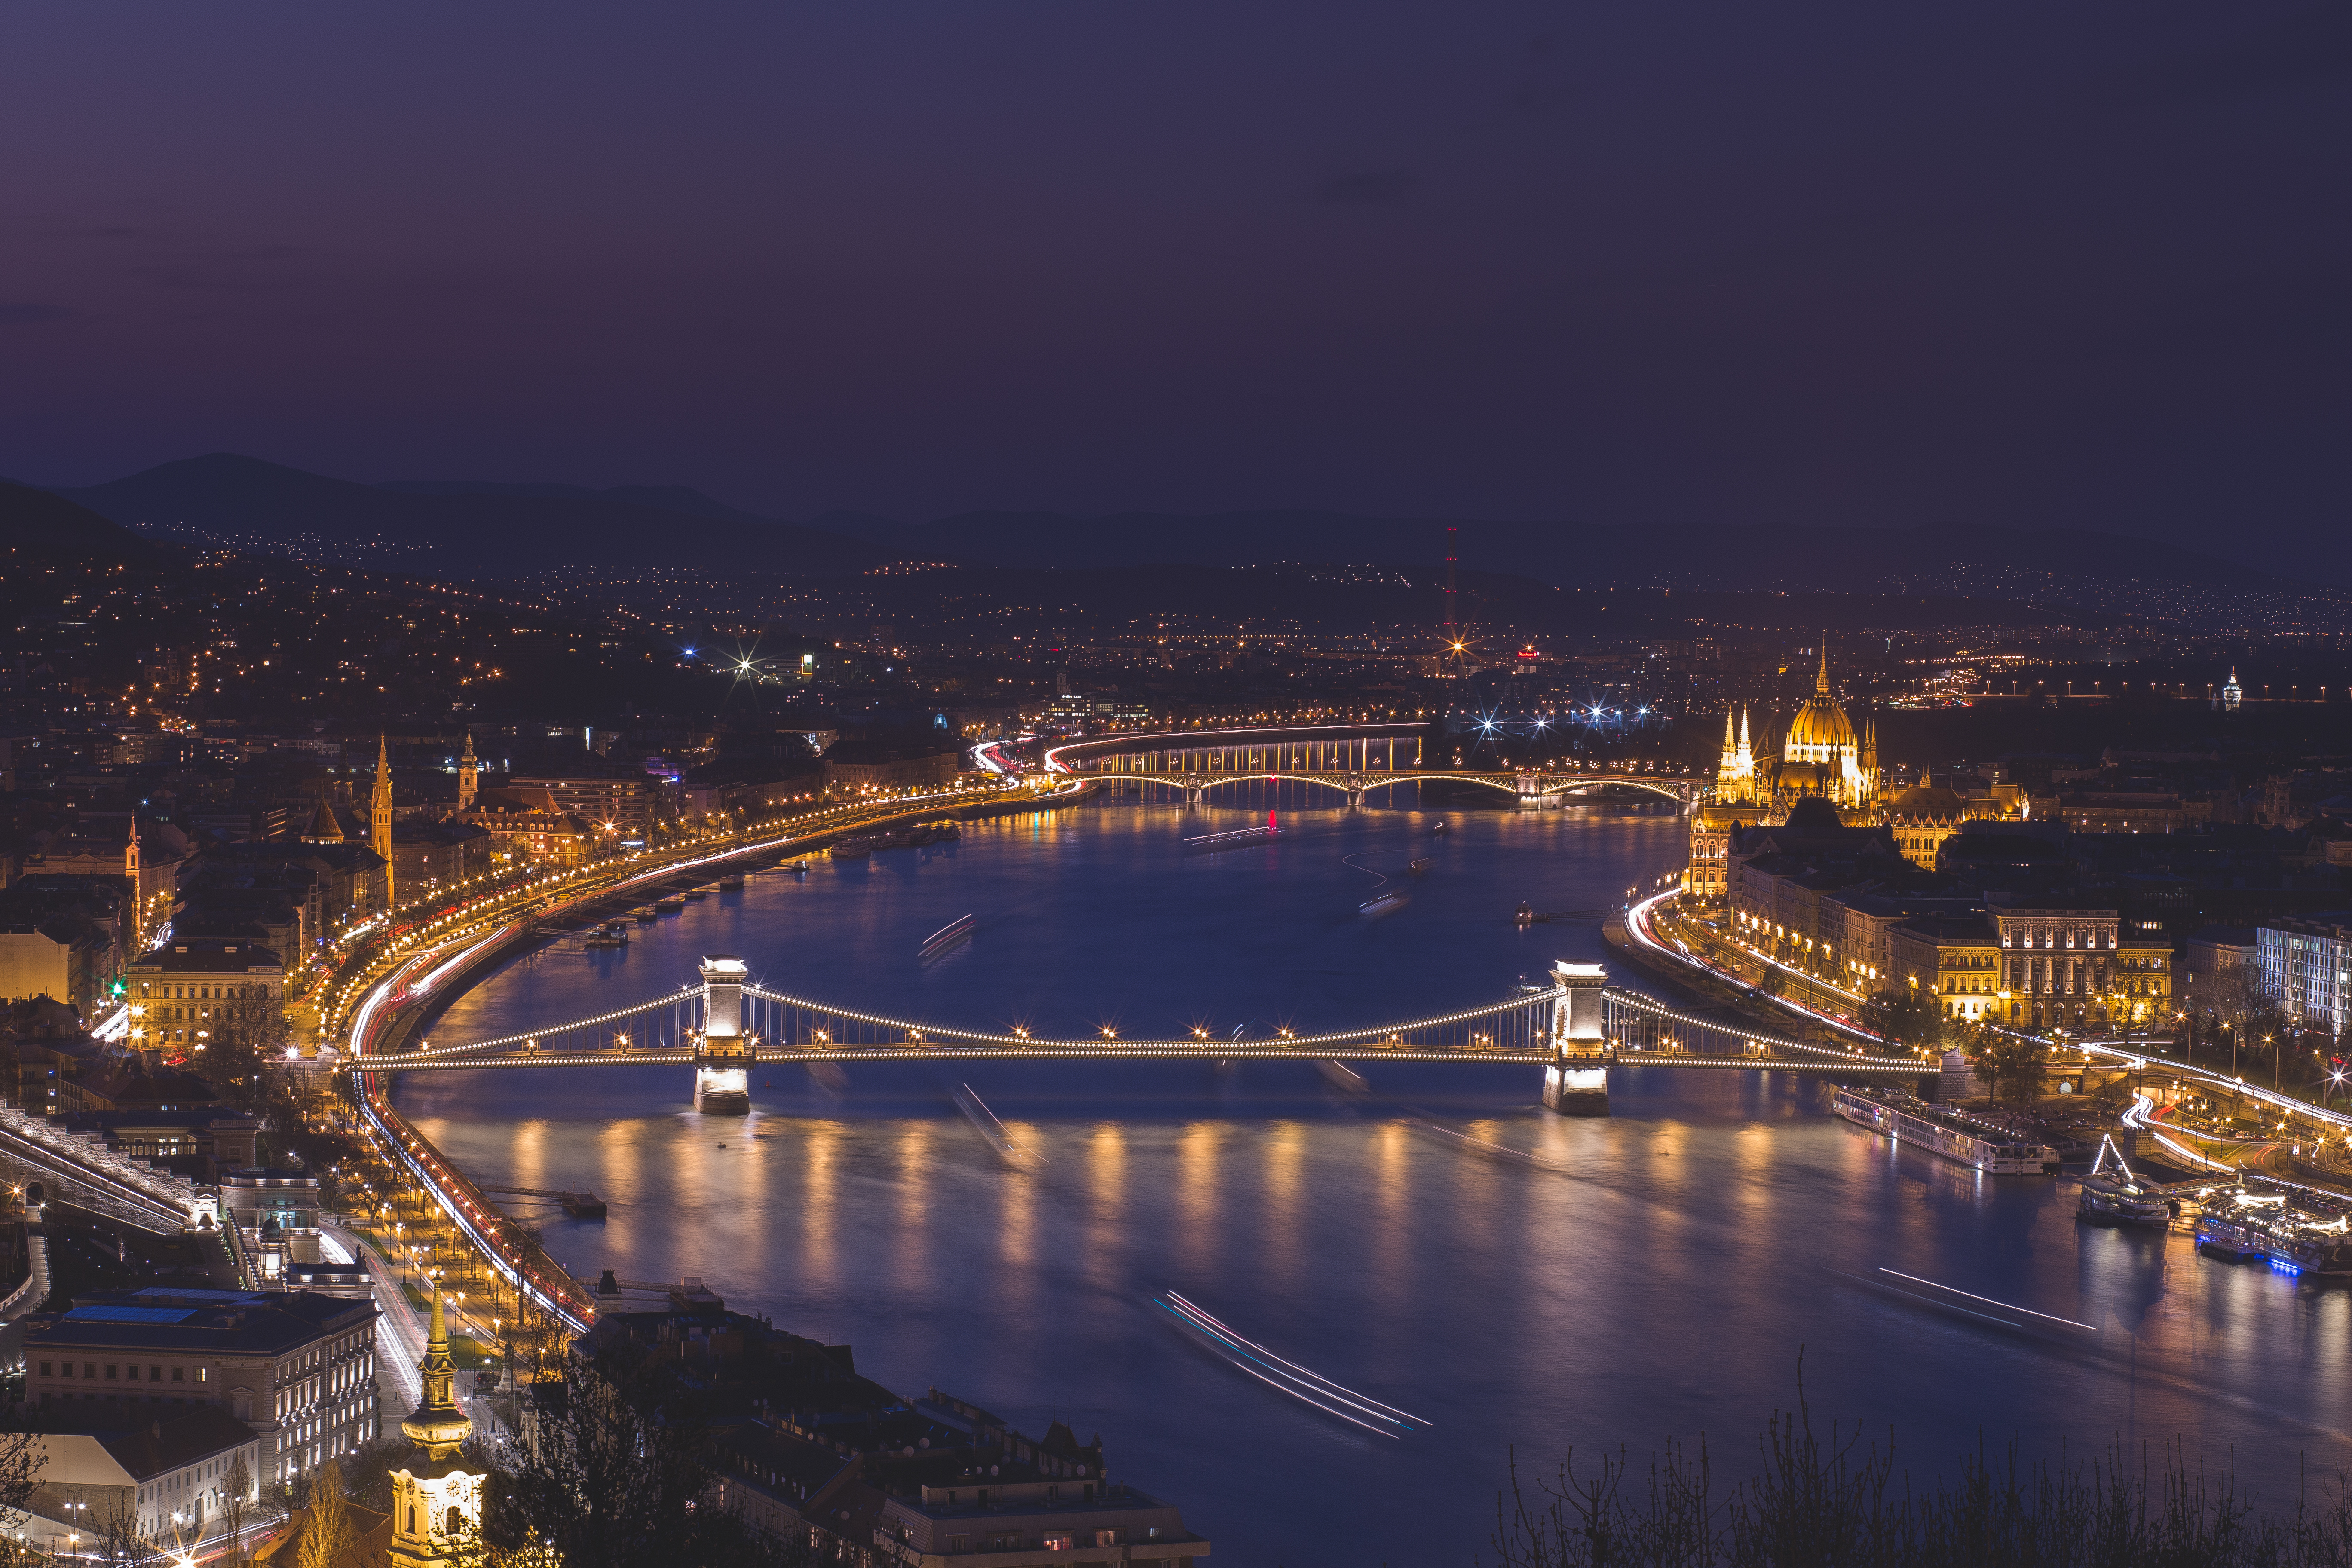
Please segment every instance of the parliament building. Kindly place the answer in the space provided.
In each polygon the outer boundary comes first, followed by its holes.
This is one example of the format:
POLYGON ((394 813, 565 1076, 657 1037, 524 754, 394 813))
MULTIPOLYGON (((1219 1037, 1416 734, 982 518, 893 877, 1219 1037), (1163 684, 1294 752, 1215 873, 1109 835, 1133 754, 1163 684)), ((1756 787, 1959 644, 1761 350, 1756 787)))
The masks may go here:
POLYGON ((1768 733, 1761 746, 1754 740, 1748 711, 1727 712, 1723 745, 1712 796, 1694 809, 1685 890, 1698 899, 1719 900, 1727 896, 1728 851, 1734 828, 1783 825, 1796 803, 1812 798, 1829 804, 1845 826, 1887 826, 1904 857, 1927 868, 1935 868, 1938 848, 1967 820, 2006 816, 1998 801, 1968 797, 1923 777, 1919 785, 1891 795, 1883 790, 1874 724, 1857 730, 1832 690, 1824 648, 1813 691, 1793 716, 1775 754, 1768 733))

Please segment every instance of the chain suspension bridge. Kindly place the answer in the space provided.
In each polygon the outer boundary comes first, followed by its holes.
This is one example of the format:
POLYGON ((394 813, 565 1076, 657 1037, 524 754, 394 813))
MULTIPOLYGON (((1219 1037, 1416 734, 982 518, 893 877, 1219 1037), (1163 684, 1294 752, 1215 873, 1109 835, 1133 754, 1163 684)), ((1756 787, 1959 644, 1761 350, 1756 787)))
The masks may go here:
POLYGON ((1303 1032, 1286 1028, 1252 1038, 1223 1038, 1202 1027, 1182 1036, 1127 1037, 1108 1026, 1089 1037, 1050 1037, 1024 1028, 979 1029, 941 1025, 774 990, 750 981, 741 958, 715 954, 703 960, 699 982, 639 1004, 493 1037, 359 1058, 353 1065, 365 1072, 562 1070, 672 1064, 693 1068, 698 1108, 716 1111, 749 1110, 748 1070, 756 1064, 1000 1059, 1262 1059, 1450 1061, 1535 1065, 1546 1071, 1546 1101, 1570 1112, 1605 1113, 1608 1069, 1631 1065, 1714 1070, 1774 1070, 1915 1082, 1936 1070, 1923 1060, 1895 1061, 1755 1030, 1738 1022, 1689 1012, 1609 984, 1602 965, 1558 963, 1547 980, 1483 1005, 1349 1029, 1303 1032))

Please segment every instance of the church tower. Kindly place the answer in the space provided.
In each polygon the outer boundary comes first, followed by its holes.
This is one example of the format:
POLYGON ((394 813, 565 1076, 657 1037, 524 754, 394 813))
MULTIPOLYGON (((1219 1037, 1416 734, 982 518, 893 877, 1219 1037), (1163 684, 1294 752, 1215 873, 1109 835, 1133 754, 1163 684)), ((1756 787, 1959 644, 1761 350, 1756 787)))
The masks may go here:
POLYGON ((470 727, 465 732, 463 751, 458 764, 458 808, 461 812, 470 809, 477 793, 478 768, 476 755, 471 742, 470 727))
POLYGON ((371 805, 369 847, 383 860, 384 907, 388 911, 394 904, 392 829, 393 802, 386 740, 380 734, 379 756, 371 805))
POLYGON ((423 1452, 391 1472, 394 1505, 389 1557, 393 1568, 449 1568, 478 1558, 483 1474, 469 1471, 457 1455, 473 1432, 469 1419, 454 1399, 455 1365, 449 1351, 443 1294, 436 1284, 433 1290, 428 1346, 419 1367, 424 1388, 419 1407, 401 1423, 403 1433, 423 1452))

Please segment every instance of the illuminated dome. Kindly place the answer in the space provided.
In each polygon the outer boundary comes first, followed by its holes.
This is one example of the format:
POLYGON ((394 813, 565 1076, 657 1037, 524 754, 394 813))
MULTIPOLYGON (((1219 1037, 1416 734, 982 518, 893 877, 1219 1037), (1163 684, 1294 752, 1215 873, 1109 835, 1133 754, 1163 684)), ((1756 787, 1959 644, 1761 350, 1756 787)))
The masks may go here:
POLYGON ((1826 673, 1826 653, 1824 649, 1815 693, 1806 700, 1793 720, 1786 742, 1790 749, 1803 747, 1853 746, 1856 740, 1855 731, 1846 714, 1832 695, 1826 673))

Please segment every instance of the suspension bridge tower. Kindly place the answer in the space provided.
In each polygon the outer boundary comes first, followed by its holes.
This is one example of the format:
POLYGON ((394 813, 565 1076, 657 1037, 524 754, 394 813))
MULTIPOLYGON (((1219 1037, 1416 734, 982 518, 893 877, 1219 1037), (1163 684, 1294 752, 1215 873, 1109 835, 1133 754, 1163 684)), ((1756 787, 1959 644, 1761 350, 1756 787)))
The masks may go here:
POLYGON ((756 1042, 742 1031, 741 988, 748 971, 743 960, 736 955, 705 955, 699 971, 706 988, 704 1026, 696 1046, 694 1103, 697 1111, 716 1115, 749 1115, 749 1073, 756 1057, 756 1042))
POLYGON ((1550 1039, 1552 1059, 1546 1065, 1542 1101, 1548 1109, 1568 1116, 1605 1116, 1609 1114, 1608 1072, 1612 1052, 1605 1035, 1603 998, 1608 977, 1604 965, 1555 962, 1551 977, 1562 992, 1554 1005, 1550 1039))

